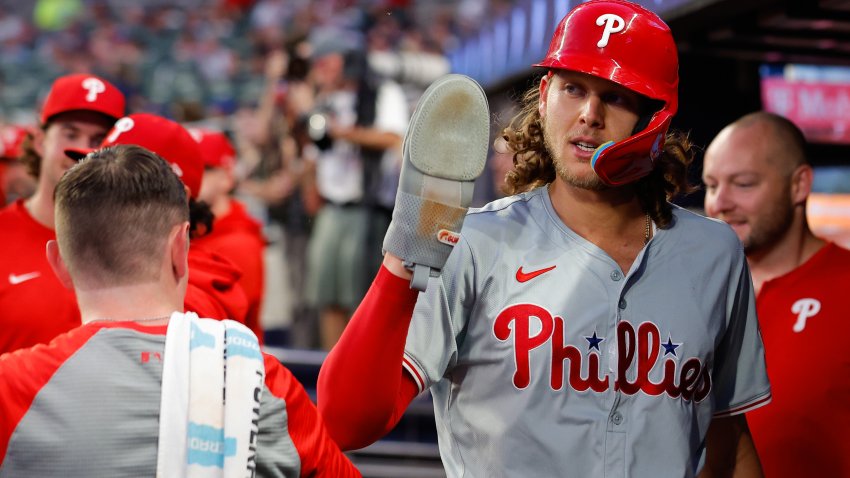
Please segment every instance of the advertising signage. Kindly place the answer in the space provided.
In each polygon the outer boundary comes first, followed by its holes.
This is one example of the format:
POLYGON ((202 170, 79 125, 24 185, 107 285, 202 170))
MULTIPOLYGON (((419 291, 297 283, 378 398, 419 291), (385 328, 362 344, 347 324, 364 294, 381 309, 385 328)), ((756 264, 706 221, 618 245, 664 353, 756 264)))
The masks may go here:
POLYGON ((850 68, 834 66, 790 65, 761 66, 761 95, 764 109, 786 117, 795 123, 803 132, 810 142, 822 143, 845 144, 850 143, 850 68))

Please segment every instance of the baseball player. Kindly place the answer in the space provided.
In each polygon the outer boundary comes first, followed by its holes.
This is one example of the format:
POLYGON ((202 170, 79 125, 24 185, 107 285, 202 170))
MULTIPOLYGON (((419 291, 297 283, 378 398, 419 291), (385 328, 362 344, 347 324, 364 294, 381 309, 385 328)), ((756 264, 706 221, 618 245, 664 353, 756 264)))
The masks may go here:
MULTIPOLYGON (((558 25, 545 58, 537 66, 546 70, 538 85, 528 92, 523 109, 504 133, 516 163, 506 180, 517 194, 468 213, 458 242, 441 271, 418 297, 407 287, 409 258, 391 253, 341 340, 326 361, 320 374, 318 404, 331 432, 343 449, 363 447, 393 427, 413 397, 427 389, 433 396, 441 456, 449 477, 648 476, 762 476, 743 413, 769 402, 770 393, 746 260, 736 236, 726 225, 685 211, 667 202, 671 195, 687 189, 686 172, 692 153, 683 135, 667 132, 677 108, 677 52, 669 28, 652 12, 624 0, 593 0, 576 6, 558 25)), ((417 122, 441 124, 427 112, 416 112, 407 140, 416 145, 417 122)))
MULTIPOLYGON (((198 199, 203 177, 203 165, 201 149, 189 132, 178 123, 156 115, 145 113, 135 113, 119 119, 98 147, 104 147, 120 144, 131 144, 141 146, 156 153, 168 161, 186 186, 189 196, 190 216, 192 224, 190 231, 193 239, 207 234, 212 228, 214 217, 208 205, 198 199)), ((231 319, 245 324, 248 311, 248 300, 244 291, 238 283, 241 273, 229 260, 213 251, 196 244, 189 252, 189 266, 191 270, 184 310, 194 312, 203 317, 218 319, 231 319)), ((91 148, 65 150, 69 157, 80 159, 90 152, 91 148)))
POLYGON ((850 283, 850 251, 815 236, 809 228, 806 213, 806 202, 812 187, 813 172, 806 155, 807 144, 801 131, 789 120, 771 113, 757 112, 745 116, 723 129, 706 150, 703 173, 706 186, 705 209, 707 214, 729 223, 742 241, 757 293, 756 302, 774 398, 770 405, 747 414, 747 419, 767 477, 850 476, 850 415, 845 411, 850 398, 850 383, 846 379, 850 366, 850 353, 846 347, 832 345, 836 338, 850 336, 850 322, 846 321, 845 285, 850 283))
POLYGON ((191 313, 182 313, 189 273, 188 262, 190 218, 185 186, 162 158, 138 146, 121 145, 97 150, 63 176, 56 188, 56 239, 46 246, 50 262, 62 282, 76 289, 83 324, 47 344, 0 356, 0 477, 193 477, 204 476, 323 477, 332 478, 361 476, 329 436, 305 390, 275 358, 261 354, 256 339, 247 328, 233 322, 202 319, 191 313))
POLYGON ((75 162, 64 155, 64 150, 70 148, 90 148, 100 144, 114 121, 124 115, 125 101, 123 94, 113 85, 95 76, 84 74, 63 76, 55 80, 44 102, 40 116, 40 127, 33 130, 24 141, 22 161, 37 180, 36 192, 26 200, 18 200, 0 211, 0 265, 0 353, 47 342, 57 335, 79 325, 80 319, 73 292, 64 288, 52 273, 45 257, 45 243, 54 238, 54 189, 60 178, 75 162))
POLYGON ((192 136, 199 144, 204 165, 204 171, 198 198, 209 204, 215 218, 211 232, 196 239, 193 244, 215 252, 230 260, 242 273, 239 282, 247 297, 249 305, 245 324, 255 333, 262 343, 263 333, 259 318, 263 295, 264 271, 263 253, 266 243, 260 223, 249 215, 244 205, 230 195, 236 185, 235 169, 236 163, 236 152, 228 138, 223 132, 199 129, 189 129, 192 136))

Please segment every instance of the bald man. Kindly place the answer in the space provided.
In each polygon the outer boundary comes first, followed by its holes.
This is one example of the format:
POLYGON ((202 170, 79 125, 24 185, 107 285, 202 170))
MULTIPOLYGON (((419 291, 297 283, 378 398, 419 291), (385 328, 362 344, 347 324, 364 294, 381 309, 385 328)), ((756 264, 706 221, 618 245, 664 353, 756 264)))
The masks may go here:
POLYGON ((746 115, 723 129, 711 143, 705 153, 703 179, 706 185, 705 208, 707 215, 727 222, 737 234, 744 247, 757 295, 757 311, 766 351, 766 358, 773 396, 772 403, 746 415, 766 476, 776 477, 821 476, 850 476, 850 408, 850 351, 840 338, 850 336, 850 322, 846 316, 846 287, 850 282, 850 251, 815 236, 807 223, 806 204, 813 183, 813 171, 808 162, 806 141, 801 131, 789 120, 771 113, 757 112, 746 115))

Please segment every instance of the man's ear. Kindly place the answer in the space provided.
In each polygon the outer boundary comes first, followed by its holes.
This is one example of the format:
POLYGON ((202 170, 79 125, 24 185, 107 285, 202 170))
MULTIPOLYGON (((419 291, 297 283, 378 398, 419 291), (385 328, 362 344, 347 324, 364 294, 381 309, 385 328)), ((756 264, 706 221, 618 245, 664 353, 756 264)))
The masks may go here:
POLYGON ((798 205, 805 204, 806 201, 811 192, 813 181, 813 170, 811 166, 807 164, 804 164, 797 167, 793 172, 791 176, 791 197, 794 205, 798 205))
POLYGON ((190 223, 187 221, 175 226, 174 226, 169 237, 169 250, 171 261, 172 272, 176 282, 180 282, 181 279, 188 274, 188 254, 190 245, 189 236, 189 231, 190 223))
POLYGON ((538 111, 541 119, 545 118, 545 114, 547 98, 547 94, 548 84, 551 79, 553 75, 550 70, 550 73, 542 77, 540 81, 539 90, 539 96, 538 111))
POLYGON ((49 240, 46 245, 46 251, 47 259, 56 276, 67 289, 73 290, 73 282, 62 257, 60 253, 58 244, 56 240, 49 240))
POLYGON ((31 131, 32 137, 32 146, 35 151, 40 157, 44 157, 44 147, 43 147, 46 131, 40 127, 36 127, 31 131))

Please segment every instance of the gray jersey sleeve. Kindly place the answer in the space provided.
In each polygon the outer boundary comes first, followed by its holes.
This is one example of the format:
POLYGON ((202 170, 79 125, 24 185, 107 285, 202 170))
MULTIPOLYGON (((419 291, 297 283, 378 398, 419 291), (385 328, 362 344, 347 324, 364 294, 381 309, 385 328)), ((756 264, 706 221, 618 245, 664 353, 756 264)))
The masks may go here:
POLYGON ((421 392, 440 380, 450 368, 456 364, 459 345, 463 339, 462 332, 475 298, 474 275, 474 261, 469 244, 462 237, 448 259, 439 277, 431 277, 426 291, 421 293, 417 301, 408 335, 403 363, 404 367, 416 381, 421 392))
POLYGON ((717 350, 713 381, 715 385, 715 417, 730 416, 746 412, 769 403, 771 396, 770 385, 767 377, 763 345, 758 324, 751 276, 742 250, 738 249, 737 268, 730 271, 726 312, 728 320, 727 330, 717 350))

